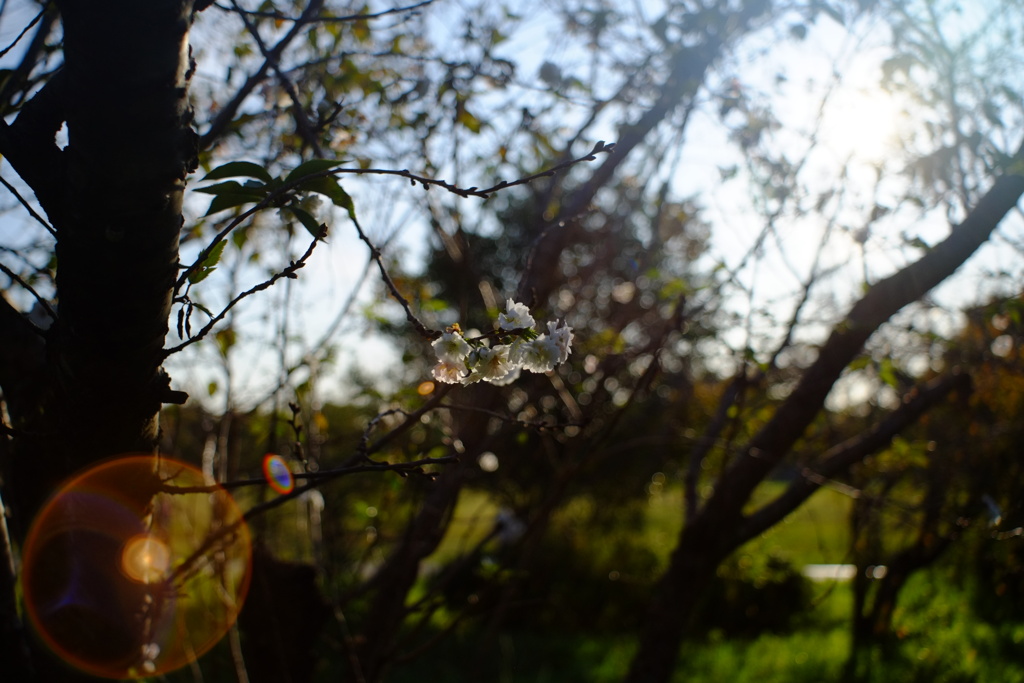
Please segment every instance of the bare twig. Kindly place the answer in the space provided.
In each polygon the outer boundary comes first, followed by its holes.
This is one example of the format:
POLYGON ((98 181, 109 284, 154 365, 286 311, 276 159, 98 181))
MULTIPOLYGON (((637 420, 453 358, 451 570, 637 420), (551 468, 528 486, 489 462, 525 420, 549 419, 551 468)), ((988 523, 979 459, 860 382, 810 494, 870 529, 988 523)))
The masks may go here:
MULTIPOLYGON (((14 272, 6 266, 0 263, 0 272, 2 272, 30 293, 37 301, 52 320, 57 321, 57 315, 47 301, 30 285, 14 272)), ((42 329, 37 331, 42 334, 42 329)))
MULTIPOLYGON (((281 271, 276 273, 267 280, 238 295, 227 304, 224 309, 210 320, 197 334, 178 345, 162 352, 165 358, 180 351, 205 337, 213 328, 232 308, 242 300, 256 293, 267 289, 283 278, 296 278, 298 270, 304 266, 323 237, 323 233, 312 241, 306 251, 298 260, 290 262, 289 266, 281 271)), ((322 230, 326 233, 326 226, 321 226, 322 230)))
MULTIPOLYGON (((409 412, 399 410, 387 411, 388 414, 400 413, 406 417, 405 421, 372 443, 368 441, 368 435, 371 428, 370 426, 364 434, 365 443, 361 443, 359 452, 356 457, 366 458, 371 454, 378 451, 387 443, 406 431, 414 425, 419 423, 421 417, 439 406, 445 397, 452 389, 454 385, 445 385, 436 391, 426 403, 417 410, 409 412)), ((374 426, 383 414, 370 423, 374 426)))
POLYGON ((48 5, 44 4, 43 8, 39 12, 22 30, 7 47, 0 50, 0 58, 1 58, 8 54, 35 25, 42 19, 49 9, 48 5))
POLYGON ((233 12, 250 16, 290 22, 302 21, 306 23, 333 23, 359 21, 379 18, 389 15, 411 12, 432 4, 436 0, 425 0, 412 5, 385 10, 378 12, 337 17, 327 16, 320 16, 309 18, 294 18, 284 14, 276 12, 245 10, 238 8, 237 3, 232 3, 234 7, 225 7, 219 4, 214 5, 219 9, 228 12, 233 12))
POLYGON ((408 301, 400 292, 390 276, 382 259, 382 253, 365 233, 355 216, 351 214, 351 218, 360 238, 369 248, 373 259, 377 264, 382 278, 390 293, 400 304, 404 310, 408 321, 424 339, 432 340, 441 336, 441 332, 427 328, 414 314, 408 301))
POLYGON ((440 180, 417 175, 407 170, 343 168, 333 170, 329 174, 369 174, 398 176, 408 178, 415 186, 418 182, 426 189, 432 186, 438 186, 452 193, 464 198, 475 197, 486 199, 493 193, 512 187, 529 183, 540 178, 553 176, 559 172, 584 161, 594 161, 598 153, 612 153, 615 148, 615 143, 606 143, 600 140, 589 153, 581 157, 566 161, 538 173, 512 181, 504 181, 483 190, 476 187, 464 188, 440 180))
POLYGON ((530 421, 522 420, 494 410, 477 406, 444 403, 437 406, 438 408, 456 412, 476 413, 493 417, 511 425, 515 425, 527 429, 542 431, 564 429, 570 427, 582 427, 586 425, 581 416, 579 420, 570 422, 550 423, 537 420, 530 421))
POLYGON ((249 17, 239 6, 236 0, 231 0, 232 5, 256 43, 261 53, 276 75, 281 85, 291 99, 291 107, 298 132, 318 157, 322 156, 322 151, 317 138, 317 132, 313 127, 302 105, 294 84, 281 68, 278 58, 281 54, 268 48, 260 35, 257 27, 250 21, 249 17))
MULTIPOLYGON (((309 482, 268 502, 274 504, 268 506, 264 503, 249 509, 245 514, 246 520, 291 499, 340 477, 367 472, 394 472, 404 477, 414 474, 427 474, 422 468, 427 465, 448 464, 458 461, 457 456, 430 457, 406 462, 394 463, 383 461, 364 461, 359 464, 350 464, 327 470, 293 474, 295 480, 303 480, 309 482)), ((162 484, 156 492, 171 495, 180 495, 214 493, 219 490, 231 490, 259 486, 267 486, 267 479, 259 478, 234 480, 212 485, 181 486, 162 484)))
POLYGON ((221 109, 205 134, 201 136, 200 146, 204 149, 209 148, 228 128, 242 104, 259 84, 263 82, 272 64, 270 57, 276 60, 295 39, 303 35, 303 27, 316 16, 323 4, 323 0, 312 0, 288 32, 269 52, 269 56, 255 73, 251 75, 235 94, 231 101, 221 109))
POLYGON ((39 223, 53 236, 57 236, 56 230, 41 216, 37 213, 17 190, 17 189, 0 175, 0 183, 13 194, 20 204, 27 210, 31 217, 39 223))

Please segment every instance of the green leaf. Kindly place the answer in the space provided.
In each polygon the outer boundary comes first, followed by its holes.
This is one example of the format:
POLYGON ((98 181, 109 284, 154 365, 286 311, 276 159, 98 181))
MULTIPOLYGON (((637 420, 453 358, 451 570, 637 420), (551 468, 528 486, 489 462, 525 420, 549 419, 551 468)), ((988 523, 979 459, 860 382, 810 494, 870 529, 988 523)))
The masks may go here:
POLYGON ((344 161, 338 160, 318 159, 314 159, 309 161, 302 163, 288 174, 285 179, 285 183, 289 183, 300 179, 304 177, 329 170, 341 165, 344 161))
POLYGON ((244 185, 233 180, 202 188, 196 188, 196 192, 215 195, 205 215, 208 216, 214 213, 248 203, 254 203, 264 200, 268 195, 271 189, 267 185, 250 182, 244 185))
POLYGON ((364 19, 353 22, 352 31, 355 38, 361 43, 365 43, 369 41, 371 33, 369 22, 364 19))
POLYGON ((850 363, 848 367, 850 371, 855 371, 862 370, 868 366, 871 362, 871 357, 864 355, 856 358, 850 363))
POLYGON ((223 210, 243 205, 249 203, 255 203, 261 201, 265 197, 240 194, 223 194, 214 197, 205 215, 203 216, 208 216, 223 210))
POLYGON ((325 232, 324 227, 314 216, 304 209, 296 206, 290 206, 286 209, 295 216, 303 226, 313 237, 318 239, 322 238, 325 232))
POLYGON ((190 274, 188 278, 190 284, 196 284, 206 279, 215 269, 204 269, 200 268, 190 274))
POLYGON ((248 177, 258 179, 268 183, 273 180, 273 176, 263 167, 252 162, 242 161, 235 161, 220 166, 210 171, 202 180, 210 180, 235 177, 248 177))
POLYGON ((482 123, 478 118, 468 111, 465 107, 461 107, 457 114, 457 122, 475 134, 479 134, 482 129, 482 123))
POLYGON ((355 215, 354 204, 349 194, 342 188, 337 179, 331 176, 323 176, 310 179, 300 184, 297 189, 308 192, 313 192, 324 195, 330 199, 334 205, 344 208, 349 214, 351 218, 355 219, 355 215))
POLYGON ((215 269, 222 255, 227 241, 221 241, 212 248, 198 268, 189 275, 188 279, 191 284, 195 284, 207 278, 215 269))
POLYGON ((899 382, 892 361, 887 358, 880 363, 879 372, 880 379, 887 385, 898 390, 899 386, 899 382))
POLYGON ((251 186, 243 185, 236 181, 227 181, 209 186, 194 189, 195 192, 214 195, 229 194, 245 194, 250 195, 257 194, 257 190, 266 186, 251 186))
POLYGON ((228 352, 235 343, 237 338, 236 334, 232 328, 226 328, 216 332, 214 335, 218 350, 223 357, 227 356, 228 352))
POLYGON ((193 284, 200 282, 210 275, 215 269, 224 251, 227 242, 222 240, 213 247, 198 268, 189 275, 189 282, 193 284))

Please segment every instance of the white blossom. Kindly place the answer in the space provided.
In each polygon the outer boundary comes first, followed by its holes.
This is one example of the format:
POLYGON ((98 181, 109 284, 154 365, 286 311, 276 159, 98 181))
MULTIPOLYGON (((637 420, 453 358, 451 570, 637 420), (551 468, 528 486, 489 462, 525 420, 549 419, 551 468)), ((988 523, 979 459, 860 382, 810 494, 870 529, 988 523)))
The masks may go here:
POLYGON ((508 298, 506 312, 499 314, 499 331, 482 335, 477 332, 469 333, 468 340, 458 325, 454 325, 431 343, 439 360, 432 371, 433 377, 440 382, 468 384, 484 381, 501 386, 509 384, 517 379, 523 370, 538 373, 547 373, 568 359, 574 337, 571 327, 556 321, 547 322, 547 333, 538 335, 534 319, 526 305, 508 298), (499 339, 505 343, 489 346, 492 339, 499 339))
POLYGON ((323 204, 322 198, 317 194, 306 194, 299 202, 298 206, 316 218, 320 212, 323 204))
POLYGON ((528 307, 524 304, 515 302, 511 299, 507 299, 507 312, 499 314, 499 327, 503 330, 509 330, 530 328, 536 323, 528 307))
POLYGON ((462 381, 465 385, 481 380, 491 382, 504 379, 514 367, 509 360, 509 345, 500 345, 493 347, 481 347, 475 350, 470 356, 469 361, 472 371, 470 375, 462 381))
POLYGON ((513 364, 511 369, 504 377, 496 379, 488 380, 489 383, 498 386, 506 386, 517 380, 521 374, 521 364, 513 364))
POLYGON ((456 384, 461 382, 469 373, 468 369, 462 361, 452 362, 441 360, 435 366, 432 371, 432 376, 438 381, 451 384, 456 384))
POLYGON ((538 373, 545 373, 551 371, 558 364, 561 351, 555 339, 543 334, 537 338, 527 343, 523 352, 523 368, 528 371, 538 373))
POLYGON ((431 343, 439 360, 444 363, 453 364, 462 364, 469 355, 472 349, 462 336, 457 332, 451 331, 443 334, 431 343))
POLYGON ((509 359, 510 363, 517 367, 522 365, 529 341, 522 337, 518 337, 510 343, 509 359))
POLYGON ((572 328, 563 323, 560 328, 557 322, 552 321, 547 323, 548 329, 548 337, 554 341, 559 350, 559 356, 558 363, 566 362, 571 351, 571 343, 574 337, 572 333, 572 328))

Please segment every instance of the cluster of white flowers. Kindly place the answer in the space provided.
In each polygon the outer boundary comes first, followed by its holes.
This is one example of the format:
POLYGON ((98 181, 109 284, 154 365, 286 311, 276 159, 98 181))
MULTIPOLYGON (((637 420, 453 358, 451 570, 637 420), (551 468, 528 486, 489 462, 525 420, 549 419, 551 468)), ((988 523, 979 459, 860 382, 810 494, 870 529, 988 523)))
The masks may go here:
POLYGON ((547 322, 547 333, 539 333, 534 329, 535 321, 526 305, 508 299, 507 310, 499 315, 498 329, 495 333, 467 341, 457 325, 449 328, 439 338, 431 343, 439 360, 432 372, 434 379, 447 383, 471 384, 481 380, 502 386, 517 379, 522 370, 538 373, 548 372, 568 358, 573 337, 571 327, 555 322, 547 322), (486 344, 491 336, 499 343, 493 345, 486 344))

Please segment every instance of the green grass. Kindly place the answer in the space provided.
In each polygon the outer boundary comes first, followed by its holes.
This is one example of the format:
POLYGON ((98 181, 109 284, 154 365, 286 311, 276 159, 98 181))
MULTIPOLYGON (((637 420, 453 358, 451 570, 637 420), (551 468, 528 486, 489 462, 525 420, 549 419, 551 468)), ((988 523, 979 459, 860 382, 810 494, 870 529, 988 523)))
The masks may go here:
MULTIPOLYGON (((850 498, 832 489, 824 488, 811 497, 806 503, 782 522, 742 547, 739 552, 753 554, 771 554, 798 566, 821 563, 841 563, 848 560, 849 534, 847 522, 851 504, 850 498)), ((682 491, 680 487, 671 487, 649 498, 645 527, 642 531, 646 545, 665 561, 674 547, 682 522, 682 491)), ((783 491, 786 485, 780 482, 767 482, 755 491, 753 507, 765 503, 783 491)))
MULTIPOLYGON (((895 622, 902 635, 889 657, 874 654, 871 674, 863 683, 1024 683, 1024 624, 987 624, 977 619, 966 605, 964 593, 950 583, 941 568, 918 575, 908 586, 895 622)), ((500 683, 618 683, 626 672, 636 644, 629 637, 570 633, 504 632, 490 645, 482 645, 471 629, 439 645, 425 657, 395 671, 388 683, 466 683, 484 680, 500 683)), ((782 634, 766 633, 750 639, 726 639, 719 632, 683 645, 674 683, 815 683, 840 680, 849 652, 848 614, 851 600, 849 585, 839 584, 827 592, 821 587, 819 602, 807 613, 793 632, 782 634)))
MULTIPOLYGON (((754 554, 769 553, 797 565, 820 563, 841 563, 848 559, 849 536, 847 522, 851 501, 847 496, 830 489, 822 489, 803 506, 781 523, 744 546, 740 551, 754 554)), ((499 507, 485 492, 468 490, 462 493, 455 515, 446 535, 430 561, 442 564, 467 551, 489 532, 499 507)), ((682 522, 682 491, 680 487, 671 487, 649 497, 644 527, 631 531, 641 535, 638 543, 651 549, 664 565, 674 547, 682 522)), ((755 492, 754 505, 766 502, 786 488, 782 482, 767 482, 755 492)))
MULTIPOLYGON (((990 681, 1024 682, 1024 624, 987 624, 973 614, 966 594, 941 566, 915 576, 902 595, 894 623, 900 636, 888 655, 874 654, 868 683, 982 683, 990 681)), ((623 679, 636 644, 630 634, 504 631, 489 643, 480 643, 478 630, 469 627, 404 669, 396 670, 389 681, 400 683, 424 680, 424 671, 434 683, 492 680, 498 683, 611 683, 623 679)), ((849 622, 852 599, 849 584, 810 583, 811 608, 799 616, 793 631, 730 639, 715 631, 683 646, 675 683, 796 683, 840 680, 850 650, 849 622)), ((771 554, 798 566, 816 563, 841 563, 848 560, 850 499, 837 491, 822 489, 788 519, 737 551, 739 561, 771 554)), ((669 488, 649 498, 642 528, 626 530, 666 563, 681 525, 681 491, 669 488)), ((468 548, 488 530, 496 508, 483 493, 471 492, 463 497, 450 531, 437 555, 449 558, 468 548)), ((784 489, 783 483, 769 483, 758 489, 754 505, 767 501, 784 489)), ((585 519, 588 504, 584 500, 565 514, 585 519)))
MULTIPOLYGON (((941 565, 915 576, 901 595, 894 622, 898 637, 887 655, 877 652, 870 657, 871 673, 862 683, 1024 683, 1024 615, 1015 623, 986 623, 971 610, 969 592, 957 583, 952 573, 941 565)), ((483 639, 485 622, 468 620, 424 654, 392 671, 387 683, 477 683, 619 683, 627 670, 635 650, 635 634, 623 628, 621 633, 597 630, 590 621, 579 629, 544 626, 528 620, 483 639)), ((814 683, 839 680, 849 655, 852 595, 848 583, 814 583, 809 586, 811 606, 799 615, 790 631, 733 639, 714 629, 683 645, 674 683, 814 683)), ((731 561, 741 568, 748 559, 753 567, 769 553, 798 567, 813 563, 837 563, 847 560, 849 499, 840 493, 823 489, 786 521, 744 546, 731 561)), ((584 528, 595 503, 578 499, 555 520, 584 538, 583 561, 607 562, 617 540, 628 539, 625 548, 647 547, 665 565, 681 524, 681 491, 669 488, 641 501, 644 513, 597 535, 584 528)), ((470 550, 491 528, 499 506, 482 491, 464 491, 449 531, 430 562, 440 565, 470 550)), ((347 679, 345 661, 339 650, 336 629, 328 625, 319 654, 317 683, 347 679)), ((201 661, 206 682, 234 680, 226 640, 201 661)), ((415 641, 424 642, 451 622, 455 612, 443 612, 415 641)), ((758 489, 755 505, 770 499, 785 487, 780 483, 769 483, 758 489)), ((592 599, 606 605, 618 584, 602 584, 592 599)), ((166 677, 176 683, 194 680, 191 670, 185 669, 166 677)), ((647 589, 635 609, 644 610, 647 589)))

